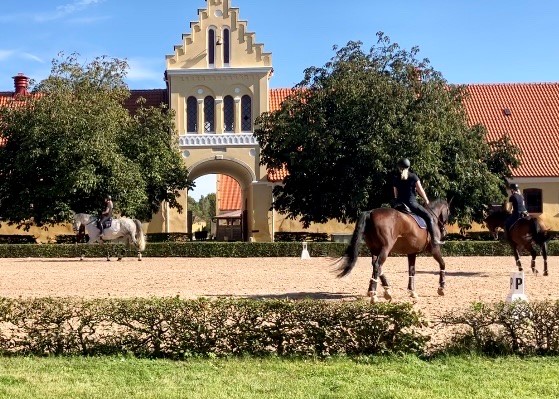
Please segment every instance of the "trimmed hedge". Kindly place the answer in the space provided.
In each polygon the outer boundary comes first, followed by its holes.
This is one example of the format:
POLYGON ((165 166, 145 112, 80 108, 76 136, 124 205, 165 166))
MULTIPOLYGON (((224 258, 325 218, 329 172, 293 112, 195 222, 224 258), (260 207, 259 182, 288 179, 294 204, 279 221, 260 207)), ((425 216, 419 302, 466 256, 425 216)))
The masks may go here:
POLYGON ((461 352, 465 351, 491 355, 559 355, 559 301, 536 301, 532 302, 520 301, 509 303, 502 302, 491 304, 475 303, 467 310, 461 313, 453 312, 448 313, 441 318, 441 323, 447 326, 462 327, 453 337, 451 342, 447 343, 445 348, 447 352, 461 352))
POLYGON ((418 332, 423 325, 420 315, 410 304, 383 304, 372 306, 361 301, 347 302, 229 299, 207 300, 186 300, 174 298, 128 299, 99 299, 93 300, 62 298, 20 299, 0 298, 0 351, 4 354, 67 355, 131 354, 141 357, 158 357, 182 359, 192 356, 268 355, 295 356, 365 355, 399 353, 421 353, 428 338, 418 332))
MULTIPOLYGON (((236 242, 176 242, 148 243, 142 255, 150 257, 290 257, 301 257, 302 243, 292 242, 262 243, 236 242)), ((49 244, 33 245, 15 244, 11 245, 3 244, 0 248, 0 258, 34 257, 51 258, 55 257, 59 258, 78 257, 82 254, 87 257, 105 257, 109 251, 112 256, 123 252, 126 248, 122 245, 111 244, 99 245, 77 244, 49 244)), ((512 252, 507 243, 492 241, 483 242, 473 241, 449 241, 442 248, 443 256, 512 256, 512 252)), ((342 257, 348 244, 328 242, 313 242, 308 244, 308 250, 311 257, 342 257)), ((548 247, 548 256, 559 256, 559 241, 550 241, 548 247)), ((369 250, 363 244, 360 249, 360 256, 370 257, 369 250)), ((135 250, 128 251, 128 256, 136 256, 135 250)), ((430 256, 428 253, 422 256, 430 256)))

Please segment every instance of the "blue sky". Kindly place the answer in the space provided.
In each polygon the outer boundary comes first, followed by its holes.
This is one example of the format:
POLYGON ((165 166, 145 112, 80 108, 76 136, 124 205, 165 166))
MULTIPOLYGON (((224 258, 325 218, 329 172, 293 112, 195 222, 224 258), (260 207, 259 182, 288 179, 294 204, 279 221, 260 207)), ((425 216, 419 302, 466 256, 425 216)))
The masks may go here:
MULTIPOLYGON (((240 8, 240 19, 248 21, 248 30, 256 33, 256 41, 264 44, 265 50, 271 52, 275 74, 270 83, 271 87, 291 87, 301 80, 305 67, 324 65, 333 54, 332 45, 344 46, 349 40, 361 40, 367 48, 375 43, 377 31, 382 31, 403 48, 420 47, 420 58, 428 58, 433 66, 451 83, 559 82, 559 2, 552 0, 403 0, 383 1, 375 0, 344 2, 333 0, 312 1, 298 0, 231 0, 231 6, 240 8)), ((164 88, 163 76, 165 55, 173 52, 173 46, 181 43, 181 34, 190 32, 189 22, 197 20, 197 9, 206 7, 205 0, 47 0, 4 0, 1 5, 0 22, 0 91, 11 91, 13 86, 12 76, 21 72, 38 81, 48 76, 52 60, 61 51, 67 54, 78 52, 85 61, 104 54, 129 61, 128 83, 131 89, 164 88)), ((194 194, 206 194, 200 186, 194 194)))

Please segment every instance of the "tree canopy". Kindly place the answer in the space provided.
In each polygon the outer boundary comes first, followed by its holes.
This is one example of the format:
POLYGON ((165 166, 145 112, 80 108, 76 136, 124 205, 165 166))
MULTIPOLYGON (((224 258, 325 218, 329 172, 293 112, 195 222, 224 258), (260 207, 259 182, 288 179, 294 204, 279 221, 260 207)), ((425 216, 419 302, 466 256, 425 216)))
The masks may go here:
POLYGON ((126 61, 99 57, 86 64, 79 63, 77 54, 65 57, 62 53, 53 63, 50 76, 34 87, 32 96, 20 99, 17 106, 0 108, 0 131, 5 143, 0 149, 0 219, 20 226, 53 224, 70 220, 71 211, 94 213, 100 212, 105 194, 112 195, 116 210, 125 215, 147 221, 158 211, 162 201, 167 201, 171 207, 182 209, 176 199, 180 190, 193 185, 187 178, 188 173, 178 150, 178 142, 173 125, 173 113, 164 106, 146 107, 141 104, 138 111, 132 116, 124 106, 124 102, 131 94, 124 81, 128 67, 126 61))
POLYGON ((304 77, 277 111, 262 114, 257 120, 255 134, 261 147, 261 164, 271 168, 287 168, 288 175, 282 184, 274 188, 274 208, 291 218, 300 219, 306 227, 312 222, 323 223, 330 219, 353 223, 360 212, 388 204, 392 198, 391 180, 399 158, 409 158, 429 197, 452 200, 453 220, 466 227, 473 221, 481 221, 484 207, 501 198, 505 192, 505 178, 511 176, 511 168, 518 165, 518 149, 505 138, 495 143, 487 143, 485 127, 469 125, 463 103, 466 95, 465 86, 449 85, 440 72, 433 69, 427 59, 417 60, 419 49, 404 50, 379 31, 377 44, 365 53, 360 42, 350 42, 343 48, 334 47, 335 56, 321 68, 311 67, 305 70, 304 77))

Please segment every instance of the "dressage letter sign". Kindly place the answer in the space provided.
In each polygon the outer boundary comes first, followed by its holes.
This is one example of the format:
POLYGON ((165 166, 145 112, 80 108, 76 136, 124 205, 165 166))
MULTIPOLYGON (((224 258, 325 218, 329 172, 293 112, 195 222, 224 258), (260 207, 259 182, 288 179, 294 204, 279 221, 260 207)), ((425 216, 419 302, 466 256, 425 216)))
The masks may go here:
POLYGON ((515 272, 511 274, 510 281, 510 291, 506 299, 508 303, 509 302, 513 302, 515 300, 523 300, 527 301, 527 298, 524 292, 524 272, 515 272))

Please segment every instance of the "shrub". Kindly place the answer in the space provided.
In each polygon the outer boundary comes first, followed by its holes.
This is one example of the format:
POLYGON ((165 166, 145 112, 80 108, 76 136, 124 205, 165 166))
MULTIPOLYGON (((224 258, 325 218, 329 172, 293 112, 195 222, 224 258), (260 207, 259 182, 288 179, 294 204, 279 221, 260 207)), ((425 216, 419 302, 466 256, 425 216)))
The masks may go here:
POLYGON ((382 304, 373 306, 362 302, 345 302, 231 299, 206 300, 183 300, 178 298, 124 299, 4 299, 0 300, 0 348, 4 353, 46 355, 85 355, 127 353, 142 357, 163 357, 180 359, 195 355, 227 356, 232 355, 328 356, 341 354, 362 355, 400 353, 421 353, 428 338, 418 332, 423 325, 420 314, 414 311, 411 304, 382 304))

